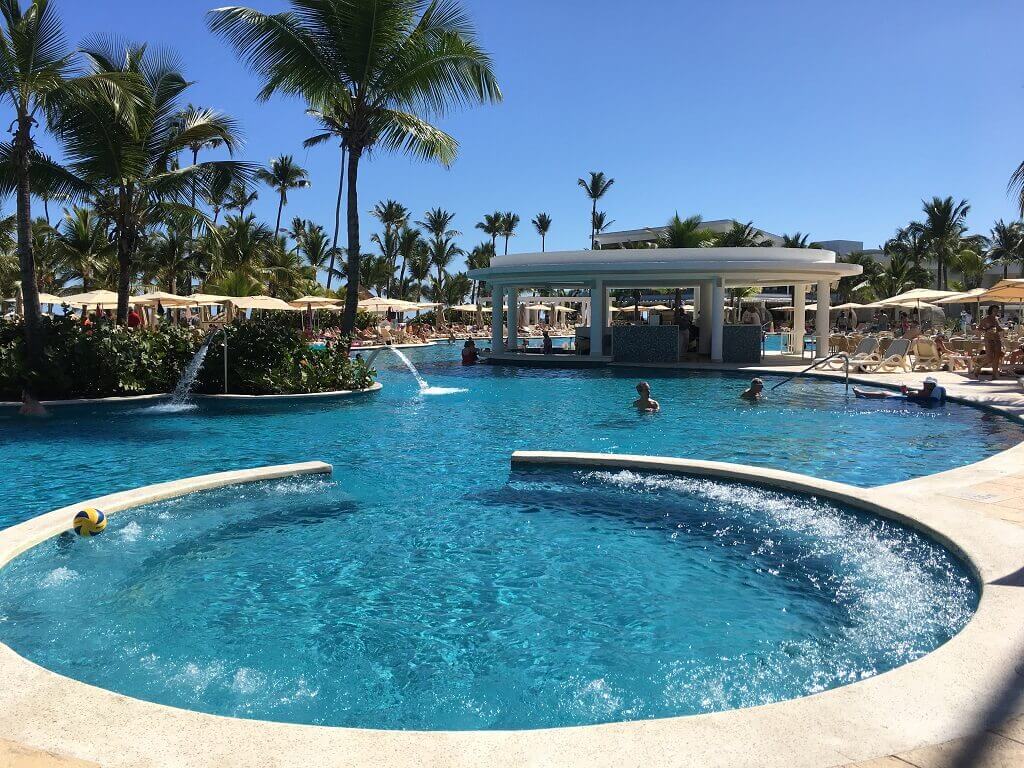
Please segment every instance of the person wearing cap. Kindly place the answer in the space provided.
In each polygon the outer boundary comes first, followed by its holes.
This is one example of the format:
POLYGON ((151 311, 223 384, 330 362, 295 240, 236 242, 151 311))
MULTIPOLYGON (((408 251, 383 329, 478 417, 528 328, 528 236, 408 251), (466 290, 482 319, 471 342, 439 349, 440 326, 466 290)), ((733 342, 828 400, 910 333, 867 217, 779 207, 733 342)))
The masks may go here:
POLYGON ((900 387, 900 394, 888 392, 869 391, 854 388, 854 392, 857 397, 869 399, 882 399, 900 397, 916 402, 929 405, 944 405, 946 401, 946 391, 944 387, 940 386, 938 380, 934 377, 929 376, 925 380, 921 389, 913 390, 904 385, 900 387))

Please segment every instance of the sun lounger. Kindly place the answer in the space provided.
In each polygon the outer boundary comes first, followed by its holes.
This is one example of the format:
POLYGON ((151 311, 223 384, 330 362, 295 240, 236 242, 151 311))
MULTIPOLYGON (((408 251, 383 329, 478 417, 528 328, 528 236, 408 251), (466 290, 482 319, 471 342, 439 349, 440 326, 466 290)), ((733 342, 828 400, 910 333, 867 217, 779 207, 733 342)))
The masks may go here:
POLYGON ((883 373, 899 371, 908 372, 912 369, 910 354, 911 341, 903 338, 892 341, 879 362, 863 366, 862 370, 872 373, 883 373))
POLYGON ((937 371, 941 369, 943 364, 942 356, 940 354, 933 339, 921 336, 913 340, 911 347, 913 358, 912 370, 917 371, 937 371))
MULTIPOLYGON (((855 350, 849 357, 849 364, 851 369, 858 368, 868 364, 877 364, 881 359, 878 353, 878 338, 868 336, 862 339, 855 350)), ((832 359, 828 364, 828 368, 834 370, 839 370, 845 368, 846 362, 841 358, 832 359)))

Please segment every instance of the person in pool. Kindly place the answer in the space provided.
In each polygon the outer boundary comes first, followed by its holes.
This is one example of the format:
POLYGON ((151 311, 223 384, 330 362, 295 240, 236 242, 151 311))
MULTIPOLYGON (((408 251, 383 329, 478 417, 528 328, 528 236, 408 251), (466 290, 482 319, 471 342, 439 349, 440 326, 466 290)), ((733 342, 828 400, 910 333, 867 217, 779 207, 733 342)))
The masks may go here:
POLYGON ((763 399, 764 395, 763 394, 764 382, 759 378, 754 378, 751 382, 750 387, 740 395, 741 398, 751 402, 757 402, 763 399))
POLYGON ((937 380, 933 377, 927 377, 924 382, 921 389, 913 390, 904 385, 900 387, 900 394, 878 391, 871 391, 854 388, 854 392, 857 397, 869 399, 903 398, 915 402, 928 405, 944 405, 946 401, 946 389, 940 386, 937 380))
POLYGON ((479 361, 479 353, 474 340, 471 338, 466 340, 461 355, 462 365, 467 366, 471 366, 477 364, 479 361))
POLYGON ((651 393, 650 385, 645 380, 636 384, 636 390, 640 398, 633 402, 633 406, 642 412, 651 413, 656 412, 660 410, 660 404, 655 400, 650 397, 651 393))

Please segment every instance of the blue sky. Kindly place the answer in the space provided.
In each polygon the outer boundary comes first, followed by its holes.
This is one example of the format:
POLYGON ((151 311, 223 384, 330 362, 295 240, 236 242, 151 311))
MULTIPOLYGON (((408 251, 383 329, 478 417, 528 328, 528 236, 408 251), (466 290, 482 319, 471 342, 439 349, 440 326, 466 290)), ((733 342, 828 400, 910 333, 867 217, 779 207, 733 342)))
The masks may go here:
MULTIPOLYGON (((618 229, 660 225, 674 212, 748 221, 776 233, 806 231, 815 239, 856 239, 874 247, 918 213, 923 196, 965 196, 972 204, 971 229, 987 233, 995 218, 1014 218, 1014 206, 1005 191, 1008 176, 1024 158, 1024 64, 1019 41, 1024 5, 1017 0, 894 0, 845 3, 804 0, 690 2, 663 0, 625 3, 608 0, 465 0, 485 47, 491 51, 505 96, 504 104, 455 113, 439 121, 461 142, 460 160, 449 170, 379 153, 362 167, 360 195, 364 213, 380 198, 395 198, 417 213, 436 205, 455 211, 466 248, 483 238, 472 227, 486 211, 515 210, 524 219, 514 250, 539 250, 539 239, 527 222, 540 210, 554 216, 549 250, 586 247, 590 206, 575 180, 593 168, 618 179, 603 204, 618 229)), ((275 155, 292 152, 311 173, 313 188, 295 193, 285 216, 300 215, 331 227, 337 180, 337 149, 302 150, 301 141, 315 130, 295 99, 255 104, 256 81, 205 25, 204 14, 218 0, 57 0, 71 41, 104 31, 172 48, 183 58, 187 75, 196 81, 189 101, 227 111, 241 120, 246 136, 245 158, 265 162, 275 155)), ((272 222, 276 202, 266 189, 256 211, 272 222)), ((283 0, 253 0, 248 4, 269 12, 285 7, 283 0)), ((364 223, 364 250, 371 230, 364 223)))

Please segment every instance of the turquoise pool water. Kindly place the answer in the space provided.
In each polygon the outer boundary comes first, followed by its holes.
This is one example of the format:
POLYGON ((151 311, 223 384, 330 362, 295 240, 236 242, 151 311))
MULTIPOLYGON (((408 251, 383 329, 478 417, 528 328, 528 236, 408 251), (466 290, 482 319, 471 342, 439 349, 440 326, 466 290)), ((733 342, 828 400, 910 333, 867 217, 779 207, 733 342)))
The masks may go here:
MULTIPOLYGON (((78 679, 145 699, 225 715, 302 723, 394 729, 500 729, 566 726, 681 715, 769 703, 851 683, 915 659, 946 641, 968 622, 978 595, 963 568, 944 549, 897 525, 816 500, 726 483, 624 472, 541 471, 509 474, 505 450, 463 455, 460 463, 439 461, 450 448, 445 442, 411 445, 411 435, 378 438, 395 469, 367 447, 368 460, 338 463, 334 480, 309 478, 217 490, 114 515, 105 534, 92 541, 65 536, 34 549, 0 572, 0 639, 35 662, 78 679)), ((368 436, 346 434, 339 439, 370 444, 368 436)))

